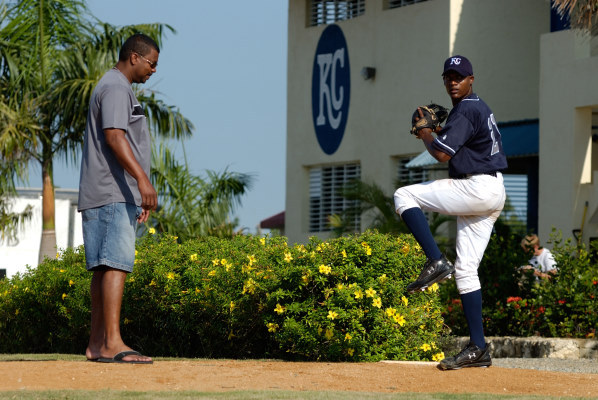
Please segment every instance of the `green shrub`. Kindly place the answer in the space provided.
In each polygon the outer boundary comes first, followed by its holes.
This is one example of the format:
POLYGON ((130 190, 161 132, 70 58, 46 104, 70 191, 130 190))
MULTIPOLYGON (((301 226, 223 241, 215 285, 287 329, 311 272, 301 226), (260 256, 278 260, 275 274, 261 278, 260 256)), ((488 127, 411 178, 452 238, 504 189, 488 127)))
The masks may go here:
MULTIPOLYGON (((479 270, 484 301, 483 309, 485 332, 487 336, 525 336, 538 335, 548 337, 594 337, 598 323, 598 308, 596 300, 598 293, 598 264, 592 260, 591 254, 597 254, 598 248, 589 253, 584 246, 578 246, 570 240, 563 240, 560 234, 553 232, 549 241, 553 246, 552 250, 558 269, 556 276, 549 280, 537 280, 532 276, 532 272, 518 271, 516 267, 526 264, 529 256, 524 253, 519 245, 521 237, 493 235, 487 249, 479 270)), ((454 335, 469 335, 453 280, 440 288, 443 307, 443 317, 454 335)))
MULTIPOLYGON (((122 335, 130 346, 156 356, 251 358, 268 357, 309 360, 378 360, 383 359, 428 360, 442 358, 438 343, 443 325, 436 285, 425 292, 405 298, 404 287, 417 276, 425 257, 411 235, 393 236, 367 232, 323 242, 313 237, 307 244, 289 246, 284 237, 261 238, 248 235, 238 235, 231 239, 207 237, 180 243, 173 236, 147 235, 138 241, 135 270, 127 278, 122 309, 122 335)), ((66 251, 57 260, 47 260, 36 269, 0 282, 0 352, 83 352, 87 343, 89 327, 89 292, 90 274, 85 271, 83 250, 66 251)))

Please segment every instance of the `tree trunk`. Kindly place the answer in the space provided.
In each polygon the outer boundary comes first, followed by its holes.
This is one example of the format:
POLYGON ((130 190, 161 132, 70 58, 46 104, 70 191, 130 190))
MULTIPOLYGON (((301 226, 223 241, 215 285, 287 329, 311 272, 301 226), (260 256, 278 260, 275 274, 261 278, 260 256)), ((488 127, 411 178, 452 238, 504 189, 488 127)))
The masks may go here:
POLYGON ((57 252, 56 247, 55 216, 55 201, 52 168, 52 160, 43 162, 42 167, 42 177, 43 181, 42 198, 42 232, 40 246, 39 257, 38 262, 41 263, 45 257, 55 258, 57 252))

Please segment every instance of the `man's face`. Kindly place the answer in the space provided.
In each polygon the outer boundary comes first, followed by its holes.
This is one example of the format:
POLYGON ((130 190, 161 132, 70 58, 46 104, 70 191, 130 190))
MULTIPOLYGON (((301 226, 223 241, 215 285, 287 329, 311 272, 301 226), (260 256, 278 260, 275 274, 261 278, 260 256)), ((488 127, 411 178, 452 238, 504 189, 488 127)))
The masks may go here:
POLYGON ((136 66, 136 72, 135 76, 133 80, 134 83, 145 83, 151 76, 156 70, 158 62, 159 54, 156 50, 152 48, 148 54, 144 55, 133 53, 133 57, 136 57, 137 61, 136 66))
POLYGON ((447 92, 453 101, 454 104, 459 101, 473 92, 472 85, 475 77, 471 76, 464 77, 456 72, 452 71, 448 71, 447 73, 443 75, 443 81, 447 92))

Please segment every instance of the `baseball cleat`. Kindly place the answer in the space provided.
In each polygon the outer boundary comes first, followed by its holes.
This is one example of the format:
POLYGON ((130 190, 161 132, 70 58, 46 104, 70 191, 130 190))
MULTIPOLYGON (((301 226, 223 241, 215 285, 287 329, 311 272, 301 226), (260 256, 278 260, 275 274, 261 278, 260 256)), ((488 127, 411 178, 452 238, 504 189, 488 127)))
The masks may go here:
POLYGON ((407 286, 407 290, 410 294, 419 290, 423 291, 427 288, 435 283, 437 283, 449 278, 454 274, 455 270, 453 265, 443 254, 440 260, 427 260, 419 277, 413 282, 407 286))
POLYGON ((443 370, 453 370, 470 367, 488 367, 492 365, 489 346, 487 343, 485 348, 481 349, 471 341, 469 344, 455 356, 443 359, 437 367, 443 370))

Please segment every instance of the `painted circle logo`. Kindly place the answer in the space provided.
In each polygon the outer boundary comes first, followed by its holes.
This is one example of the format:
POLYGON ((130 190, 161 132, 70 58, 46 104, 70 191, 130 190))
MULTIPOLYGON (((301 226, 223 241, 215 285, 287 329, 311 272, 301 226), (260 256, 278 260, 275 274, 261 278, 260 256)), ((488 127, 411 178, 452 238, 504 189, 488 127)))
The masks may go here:
POLYGON ((344 36, 339 26, 332 24, 323 31, 317 46, 313 65, 312 82, 312 117, 318 142, 325 154, 332 155, 338 148, 342 140, 348 116, 350 97, 350 70, 347 44, 344 36))

